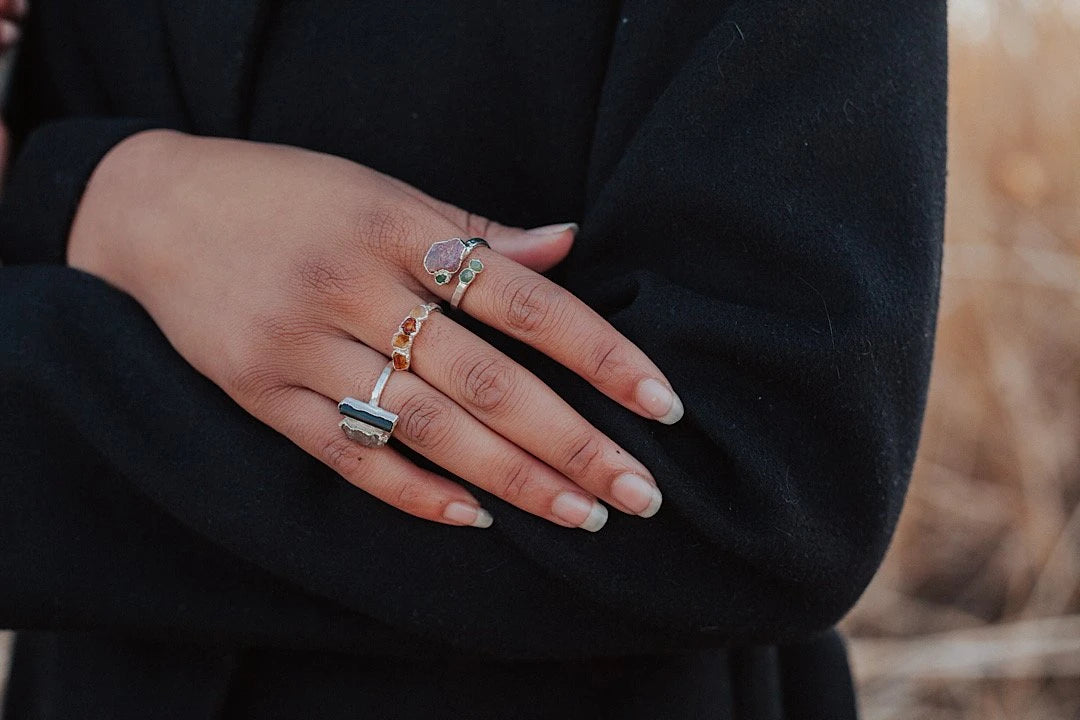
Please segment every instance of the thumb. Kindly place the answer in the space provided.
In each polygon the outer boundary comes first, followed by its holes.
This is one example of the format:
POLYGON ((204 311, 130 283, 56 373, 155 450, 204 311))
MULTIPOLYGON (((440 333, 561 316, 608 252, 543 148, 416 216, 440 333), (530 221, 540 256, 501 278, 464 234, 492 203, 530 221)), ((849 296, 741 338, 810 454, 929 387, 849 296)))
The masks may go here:
POLYGON ((527 230, 505 226, 491 221, 485 231, 485 238, 494 250, 537 272, 544 272, 557 264, 567 256, 573 244, 578 227, 576 223, 565 223, 540 227, 527 230))

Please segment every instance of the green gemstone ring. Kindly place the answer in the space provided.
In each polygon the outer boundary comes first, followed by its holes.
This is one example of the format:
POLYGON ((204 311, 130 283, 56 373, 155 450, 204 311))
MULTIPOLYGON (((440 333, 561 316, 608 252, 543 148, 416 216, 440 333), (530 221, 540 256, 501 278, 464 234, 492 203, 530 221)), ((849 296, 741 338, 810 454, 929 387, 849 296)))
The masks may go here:
POLYGON ((453 294, 450 302, 452 308, 457 308, 466 291, 475 278, 484 268, 482 261, 476 258, 469 258, 467 267, 462 270, 458 276, 458 283, 453 294))
MULTIPOLYGON (((447 285, 453 277, 467 260, 470 253, 477 247, 490 247, 483 238, 474 237, 466 239, 455 237, 433 243, 428 249, 423 260, 424 271, 432 275, 437 285, 447 285)), ((468 261, 468 266, 472 268, 472 261, 468 261)), ((474 274, 477 269, 473 268, 474 274)))

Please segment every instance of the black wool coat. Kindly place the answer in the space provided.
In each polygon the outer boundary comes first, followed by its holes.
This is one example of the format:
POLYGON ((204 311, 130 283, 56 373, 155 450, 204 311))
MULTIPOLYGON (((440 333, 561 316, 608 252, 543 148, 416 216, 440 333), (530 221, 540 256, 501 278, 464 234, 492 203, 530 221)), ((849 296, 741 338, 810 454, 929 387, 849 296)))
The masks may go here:
POLYGON ((0 624, 19 631, 4 718, 847 718, 855 711, 844 648, 833 627, 861 593, 881 561, 902 504, 923 414, 937 304, 943 217, 945 138, 945 3, 856 0, 476 2, 348 2, 344 0, 37 0, 33 4, 5 109, 17 153, 0 204, 0 624), (658 363, 685 402, 686 416, 676 426, 660 426, 622 409, 561 367, 475 323, 469 326, 538 374, 586 418, 650 467, 666 497, 660 513, 647 520, 614 512, 599 534, 566 530, 472 488, 497 519, 491 529, 456 528, 413 518, 359 491, 251 416, 182 360, 135 300, 95 278, 63 266, 69 224, 91 170, 113 144, 148 126, 292 144, 352 158, 470 210, 522 227, 576 219, 582 225, 574 250, 550 276, 595 308, 658 363))

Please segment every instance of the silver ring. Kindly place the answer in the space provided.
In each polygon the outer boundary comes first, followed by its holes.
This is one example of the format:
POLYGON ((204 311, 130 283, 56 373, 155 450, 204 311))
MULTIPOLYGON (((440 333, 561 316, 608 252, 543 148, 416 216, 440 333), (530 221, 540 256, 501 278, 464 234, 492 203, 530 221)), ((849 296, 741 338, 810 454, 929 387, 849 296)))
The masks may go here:
POLYGON ((476 237, 465 239, 455 237, 433 243, 426 252, 423 261, 424 270, 432 275, 437 285, 444 285, 450 282, 472 250, 479 246, 490 247, 487 241, 482 238, 476 237))
POLYGON ((458 283, 452 296, 450 302, 452 308, 457 309, 467 289, 479 274, 484 269, 484 265, 479 258, 469 259, 466 267, 462 269, 458 277, 458 283))
POLYGON ((345 416, 338 425, 350 439, 366 447, 380 447, 387 443, 396 426, 398 415, 382 408, 378 404, 384 388, 394 369, 393 361, 389 361, 383 369, 374 387, 368 402, 364 402, 352 397, 346 397, 338 405, 339 412, 345 416))

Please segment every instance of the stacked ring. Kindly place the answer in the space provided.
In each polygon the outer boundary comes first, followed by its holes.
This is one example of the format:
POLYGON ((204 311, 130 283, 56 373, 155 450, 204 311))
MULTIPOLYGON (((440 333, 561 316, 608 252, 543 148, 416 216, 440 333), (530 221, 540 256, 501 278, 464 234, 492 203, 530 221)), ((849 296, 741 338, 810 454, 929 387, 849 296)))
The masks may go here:
POLYGON ((425 271, 432 275, 437 285, 446 285, 458 271, 472 250, 479 246, 490 247, 485 239, 477 237, 466 239, 455 237, 445 240, 436 242, 431 245, 424 257, 423 264, 425 271))
POLYGON ((391 340, 392 349, 391 362, 393 369, 404 371, 409 369, 411 357, 411 347, 424 322, 432 312, 440 312, 441 308, 438 303, 431 302, 416 306, 402 322, 391 340))
POLYGON ((384 368, 373 389, 369 402, 364 402, 351 397, 344 398, 338 405, 339 412, 345 416, 338 425, 351 440, 367 447, 379 447, 386 444, 396 426, 398 416, 378 406, 381 394, 394 367, 391 360, 384 368))

